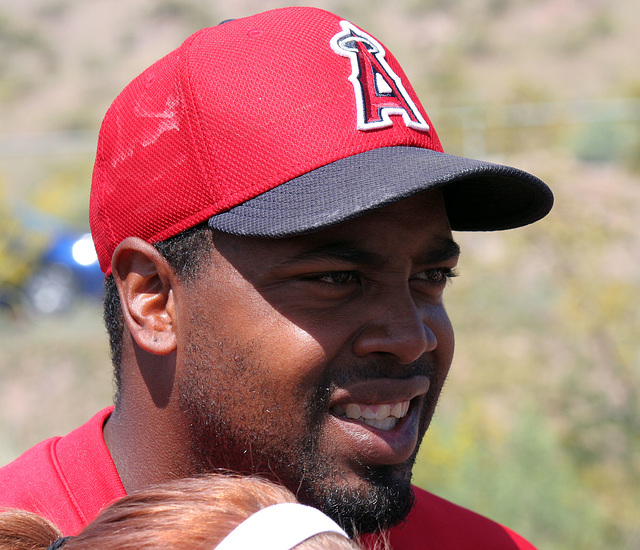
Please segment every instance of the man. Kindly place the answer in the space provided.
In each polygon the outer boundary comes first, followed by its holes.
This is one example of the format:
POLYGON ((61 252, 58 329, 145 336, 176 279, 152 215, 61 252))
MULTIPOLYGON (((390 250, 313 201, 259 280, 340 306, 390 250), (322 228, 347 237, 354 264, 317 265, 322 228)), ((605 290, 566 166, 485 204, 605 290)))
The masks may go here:
POLYGON ((188 476, 220 468, 266 475, 282 482, 305 502, 323 510, 351 532, 388 533, 393 548, 532 548, 528 543, 506 528, 409 485, 412 466, 453 358, 453 333, 441 299, 460 252, 450 230, 496 230, 520 226, 540 219, 552 208, 552 194, 542 181, 516 169, 443 154, 436 132, 397 62, 379 41, 354 25, 324 11, 310 8, 285 8, 203 29, 140 75, 114 101, 101 128, 90 202, 91 231, 106 279, 105 317, 111 340, 117 385, 116 405, 66 437, 45 441, 0 471, 0 504, 29 508, 50 518, 67 534, 76 532, 114 498, 168 478, 188 476))

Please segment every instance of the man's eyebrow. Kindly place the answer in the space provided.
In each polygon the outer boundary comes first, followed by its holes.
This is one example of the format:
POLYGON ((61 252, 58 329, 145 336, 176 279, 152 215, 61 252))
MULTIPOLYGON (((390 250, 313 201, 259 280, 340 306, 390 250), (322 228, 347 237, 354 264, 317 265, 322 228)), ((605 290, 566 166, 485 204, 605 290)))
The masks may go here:
POLYGON ((454 259, 460 256, 461 251, 460 246, 452 239, 448 238, 443 240, 442 245, 426 251, 418 257, 418 262, 426 265, 439 263, 454 259))
MULTIPOLYGON (((309 250, 304 251, 279 263, 284 267, 311 261, 333 261, 337 260, 352 264, 376 268, 384 267, 386 261, 384 257, 374 252, 368 251, 347 242, 334 242, 309 250)), ((460 255, 460 246, 451 239, 444 239, 443 244, 425 251, 417 257, 418 263, 428 265, 446 261, 456 258, 460 255)))
POLYGON ((364 250, 359 247, 347 242, 334 242, 322 245, 316 248, 304 251, 296 255, 281 262, 280 266, 288 266, 311 261, 333 261, 338 260, 357 265, 363 265, 373 267, 381 267, 386 262, 379 254, 364 250))

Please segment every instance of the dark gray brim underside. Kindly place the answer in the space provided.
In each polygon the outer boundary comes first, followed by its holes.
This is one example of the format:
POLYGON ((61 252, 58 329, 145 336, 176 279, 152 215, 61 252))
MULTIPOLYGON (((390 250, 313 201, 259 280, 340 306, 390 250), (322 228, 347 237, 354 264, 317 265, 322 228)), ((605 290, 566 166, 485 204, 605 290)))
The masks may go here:
POLYGON ((553 206, 553 194, 546 184, 531 174, 515 168, 451 155, 416 147, 397 146, 375 149, 338 160, 297 177, 210 219, 208 224, 213 228, 236 235, 276 238, 312 232, 350 219, 380 207, 428 190, 442 188, 448 216, 452 229, 462 231, 488 231, 508 229, 530 224, 545 216, 553 206))

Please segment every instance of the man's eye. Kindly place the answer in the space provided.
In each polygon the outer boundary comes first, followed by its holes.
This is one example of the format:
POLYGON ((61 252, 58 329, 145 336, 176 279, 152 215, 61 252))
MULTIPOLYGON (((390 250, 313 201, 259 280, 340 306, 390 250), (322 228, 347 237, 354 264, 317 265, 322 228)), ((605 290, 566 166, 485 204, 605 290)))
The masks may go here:
POLYGON ((436 284, 445 284, 451 279, 457 275, 454 269, 448 268, 435 268, 423 271, 415 275, 414 279, 424 280, 431 283, 436 284))
POLYGON ((323 273, 308 277, 308 279, 322 283, 333 284, 345 284, 357 282, 360 280, 358 273, 354 271, 337 271, 331 272, 323 273))

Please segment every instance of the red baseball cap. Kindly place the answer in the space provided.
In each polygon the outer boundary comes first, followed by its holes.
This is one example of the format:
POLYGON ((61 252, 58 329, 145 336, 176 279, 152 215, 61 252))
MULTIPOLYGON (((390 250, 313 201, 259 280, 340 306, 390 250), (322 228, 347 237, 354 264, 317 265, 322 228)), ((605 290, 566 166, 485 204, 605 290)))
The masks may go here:
POLYGON ((546 215, 553 205, 553 194, 541 180, 516 168, 445 154, 432 124, 398 62, 378 40, 348 21, 321 9, 296 7, 277 9, 200 30, 132 81, 113 102, 105 117, 100 132, 90 200, 91 229, 102 270, 108 274, 113 251, 126 236, 138 236, 150 242, 158 242, 209 219, 210 226, 232 234, 275 238, 315 231, 429 189, 442 187, 451 227, 456 230, 499 230, 530 224, 546 215))

